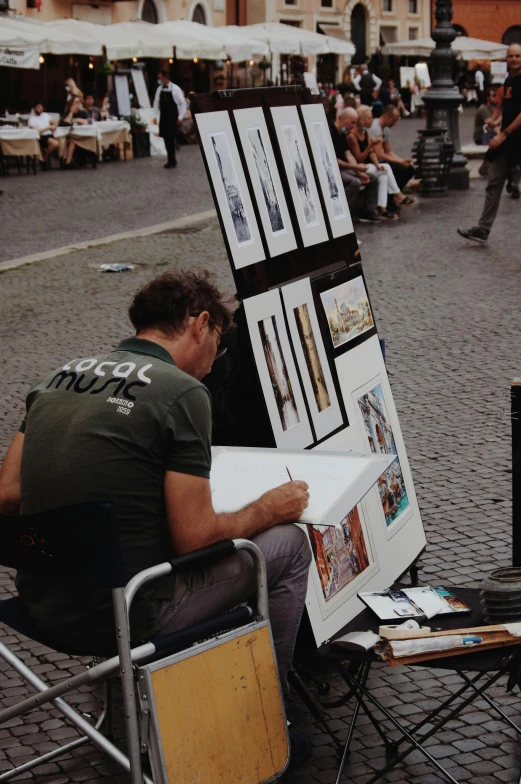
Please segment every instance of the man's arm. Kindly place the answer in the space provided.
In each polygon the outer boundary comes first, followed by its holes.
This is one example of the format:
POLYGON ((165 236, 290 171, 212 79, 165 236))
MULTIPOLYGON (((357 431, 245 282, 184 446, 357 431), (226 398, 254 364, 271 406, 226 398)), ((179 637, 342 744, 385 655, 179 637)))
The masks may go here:
POLYGON ((184 96, 183 92, 179 86, 174 84, 173 87, 173 96, 178 108, 178 125, 181 125, 183 119, 186 112, 188 108, 188 104, 184 96))
POLYGON ((5 514, 19 514, 21 501, 20 484, 20 474, 24 435, 22 432, 18 432, 10 446, 0 471, 0 513, 5 514))
POLYGON ((266 493, 257 500, 237 512, 216 514, 213 508, 209 479, 172 471, 166 471, 164 484, 166 513, 173 551, 179 555, 210 545, 221 540, 237 538, 250 538, 275 525, 297 520, 308 505, 309 496, 306 482, 296 481, 287 483, 266 493))
POLYGON ((377 76, 374 74, 372 74, 373 78, 373 82, 375 87, 376 92, 377 90, 378 92, 382 84, 382 80, 377 76))
POLYGON ((161 87, 158 87, 155 94, 153 104, 153 122, 156 123, 159 115, 159 111, 160 95, 161 87))
POLYGON ((491 149, 495 149, 505 142, 508 137, 513 133, 521 129, 521 111, 512 123, 510 123, 507 127, 491 140, 489 146, 491 149))
POLYGON ((360 91, 360 85, 361 75, 357 75, 353 80, 353 83, 358 91, 359 89, 360 91))

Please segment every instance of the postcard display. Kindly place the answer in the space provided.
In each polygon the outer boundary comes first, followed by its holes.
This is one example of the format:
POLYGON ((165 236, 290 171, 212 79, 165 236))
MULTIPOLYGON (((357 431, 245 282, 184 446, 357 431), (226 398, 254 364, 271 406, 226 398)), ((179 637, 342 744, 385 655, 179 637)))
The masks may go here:
POLYGON ((313 555, 306 603, 317 646, 323 643, 365 608, 356 593, 387 588, 417 559, 426 542, 416 495, 361 264, 359 251, 323 106, 304 88, 284 87, 249 90, 232 90, 197 96, 191 101, 204 159, 240 301, 235 342, 224 359, 217 362, 208 382, 214 401, 214 418, 219 422, 219 401, 225 427, 217 427, 216 444, 398 455, 382 477, 355 509, 344 509, 336 527, 306 526, 313 555))

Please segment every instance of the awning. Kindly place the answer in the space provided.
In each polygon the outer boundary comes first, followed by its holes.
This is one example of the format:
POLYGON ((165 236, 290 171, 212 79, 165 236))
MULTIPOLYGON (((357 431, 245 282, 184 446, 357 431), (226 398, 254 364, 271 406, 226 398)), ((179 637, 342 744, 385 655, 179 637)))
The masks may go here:
POLYGON ((101 54, 101 45, 93 41, 84 40, 81 35, 73 35, 64 32, 45 23, 28 20, 23 17, 2 17, 0 25, 1 32, 10 31, 17 33, 21 39, 26 41, 28 46, 37 46, 40 54, 51 54, 60 55, 64 54, 91 55, 101 54))
MULTIPOLYGON (((506 56, 508 46, 498 43, 459 35, 451 44, 459 59, 469 60, 476 59, 488 59, 492 60, 501 59, 506 56)), ((386 44, 382 49, 382 54, 405 56, 423 56, 428 57, 436 45, 431 37, 416 40, 400 42, 386 44)))
POLYGON ((221 40, 208 32, 214 29, 204 25, 183 20, 165 22, 154 26, 169 43, 171 48, 175 47, 177 59, 191 59, 196 58, 214 60, 227 60, 227 52, 221 40))
POLYGON ((355 53, 356 48, 352 42, 346 38, 346 34, 343 28, 339 25, 324 24, 320 23, 319 25, 324 34, 328 37, 331 48, 331 52, 337 54, 342 54, 351 56, 355 53))
POLYGON ((334 53, 354 54, 355 50, 354 45, 347 41, 343 44, 338 38, 333 38, 301 28, 295 27, 277 22, 269 22, 238 27, 238 26, 227 27, 223 29, 231 29, 250 38, 254 38, 268 45, 270 52, 291 55, 310 55, 334 53))
POLYGON ((72 40, 81 40, 85 46, 88 46, 92 49, 87 54, 100 56, 103 50, 102 36, 98 29, 103 26, 83 21, 70 18, 66 19, 61 19, 46 23, 46 27, 52 30, 56 30, 63 34, 67 35, 72 40))
POLYGON ((173 46, 168 37, 157 29, 160 26, 141 21, 125 22, 108 25, 96 25, 100 30, 100 35, 109 60, 120 60, 143 57, 158 58, 171 58, 173 54, 173 46))
POLYGON ((157 28, 166 32, 176 48, 176 56, 180 59, 191 59, 195 57, 203 59, 229 59, 235 62, 240 62, 267 54, 269 50, 266 45, 240 32, 241 28, 237 28, 238 32, 231 28, 213 27, 185 20, 178 20, 159 24, 157 28))

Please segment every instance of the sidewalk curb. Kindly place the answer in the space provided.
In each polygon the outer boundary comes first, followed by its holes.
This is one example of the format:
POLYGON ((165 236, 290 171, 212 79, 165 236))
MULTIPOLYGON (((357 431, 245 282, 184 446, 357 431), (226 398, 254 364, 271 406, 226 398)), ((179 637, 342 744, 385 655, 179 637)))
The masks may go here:
POLYGON ((0 262, 0 272, 18 268, 22 266, 68 254, 74 251, 101 246, 126 239, 147 236, 204 222, 216 217, 216 210, 212 209, 182 217, 174 220, 150 226, 121 233, 75 243, 55 249, 0 262))

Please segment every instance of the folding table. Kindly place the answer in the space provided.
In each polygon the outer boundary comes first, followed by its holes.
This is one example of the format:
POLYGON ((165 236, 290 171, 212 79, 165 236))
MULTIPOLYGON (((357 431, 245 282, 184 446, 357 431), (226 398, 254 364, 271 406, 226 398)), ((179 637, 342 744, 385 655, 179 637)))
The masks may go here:
MULTIPOLYGON (((349 690, 338 700, 321 703, 327 708, 345 705, 354 697, 355 704, 336 781, 339 784, 348 754, 360 710, 364 711, 382 739, 389 759, 386 765, 375 773, 365 784, 373 784, 417 748, 443 776, 454 784, 459 783, 423 745, 426 740, 434 735, 449 721, 453 719, 468 705, 479 697, 521 736, 521 730, 485 692, 504 674, 509 674, 507 690, 511 690, 516 684, 521 685, 521 638, 519 646, 491 649, 442 658, 435 658, 415 664, 408 664, 409 667, 425 667, 455 671, 461 677, 462 685, 445 701, 414 726, 403 726, 404 719, 383 706, 367 687, 367 680, 372 664, 381 661, 373 651, 354 653, 330 642, 319 649, 320 654, 333 661, 349 690), (383 714, 403 736, 394 742, 386 736, 386 730, 374 714, 375 710, 383 714), (475 673, 472 677, 466 673, 475 673)), ((470 613, 446 616, 437 616, 428 625, 448 630, 485 625, 481 610, 479 589, 453 588, 455 594, 472 609, 470 613)), ((335 636, 339 637, 350 632, 370 630, 378 634, 378 628, 382 623, 372 611, 366 609, 335 636)))

